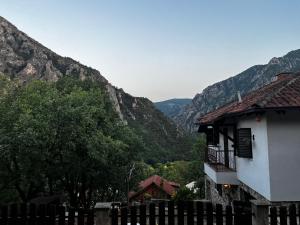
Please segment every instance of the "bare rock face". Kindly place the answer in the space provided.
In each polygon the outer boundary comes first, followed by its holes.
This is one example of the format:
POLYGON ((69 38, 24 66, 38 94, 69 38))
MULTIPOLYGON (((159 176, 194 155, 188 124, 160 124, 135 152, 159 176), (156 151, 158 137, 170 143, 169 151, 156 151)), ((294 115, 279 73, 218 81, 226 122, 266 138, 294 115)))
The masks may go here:
POLYGON ((300 70, 300 50, 294 50, 282 57, 275 57, 270 60, 268 64, 262 65, 257 65, 250 68, 237 75, 220 82, 214 84, 204 89, 202 93, 196 94, 191 103, 185 107, 176 115, 171 118, 176 122, 176 124, 182 127, 189 132, 195 132, 197 128, 196 122, 199 117, 222 106, 227 103, 237 100, 237 92, 239 91, 243 95, 257 89, 270 82, 276 74, 283 72, 295 72, 300 70))
POLYGON ((0 72, 8 75, 12 78, 18 78, 25 82, 34 79, 40 79, 52 81, 55 81, 64 75, 69 75, 76 76, 82 79, 86 77, 91 77, 104 83, 108 82, 97 70, 84 66, 70 58, 62 57, 53 52, 29 37, 27 35, 20 31, 13 25, 0 16, 0 72))

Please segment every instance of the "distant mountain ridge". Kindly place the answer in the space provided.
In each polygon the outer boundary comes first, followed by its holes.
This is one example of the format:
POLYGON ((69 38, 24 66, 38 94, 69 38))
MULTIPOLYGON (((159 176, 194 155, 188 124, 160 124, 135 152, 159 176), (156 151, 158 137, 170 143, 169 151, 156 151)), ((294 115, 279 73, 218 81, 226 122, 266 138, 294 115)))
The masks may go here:
POLYGON ((10 77, 12 79, 16 78, 25 83, 38 79, 49 81, 56 81, 61 77, 67 75, 75 77, 82 80, 89 78, 98 83, 109 96, 112 103, 122 120, 135 130, 143 139, 148 149, 144 156, 144 160, 154 162, 172 160, 182 156, 182 149, 186 149, 190 147, 185 134, 182 129, 179 129, 174 122, 164 116, 160 111, 156 109, 151 101, 145 98, 133 97, 122 90, 113 86, 102 76, 100 72, 92 68, 85 66, 70 58, 60 56, 20 31, 13 25, 4 18, 0 16, 0 73, 10 77))
POLYGON ((154 103, 155 107, 164 113, 167 117, 171 118, 177 115, 183 107, 190 103, 191 103, 192 99, 185 98, 181 99, 173 98, 175 99, 171 99, 154 103))
POLYGON ((282 57, 274 57, 266 65, 256 65, 251 67, 237 75, 207 87, 200 93, 196 94, 191 103, 187 105, 177 114, 171 117, 175 122, 186 130, 190 132, 196 131, 197 127, 195 124, 197 120, 200 116, 216 109, 227 103, 237 99, 237 93, 239 90, 242 96, 265 85, 271 82, 271 81, 276 74, 283 72, 295 72, 300 71, 300 49, 288 53, 282 57))

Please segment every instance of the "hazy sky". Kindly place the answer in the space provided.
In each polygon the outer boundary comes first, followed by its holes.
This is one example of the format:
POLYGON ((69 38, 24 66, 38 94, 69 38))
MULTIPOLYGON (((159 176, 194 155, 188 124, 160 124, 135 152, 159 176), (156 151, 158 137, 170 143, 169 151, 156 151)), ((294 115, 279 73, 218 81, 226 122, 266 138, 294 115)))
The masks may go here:
POLYGON ((300 0, 205 0, 186 1, 168 0, 109 0, 105 1, 94 0, 0 0, 0 15, 9 20, 26 33, 46 46, 61 55, 71 57, 87 65, 97 69, 114 85, 122 88, 131 95, 147 97, 154 101, 177 97, 192 97, 209 85, 234 75, 255 64, 265 64, 274 56, 281 56, 292 50, 300 48, 300 21, 299 14, 300 0))

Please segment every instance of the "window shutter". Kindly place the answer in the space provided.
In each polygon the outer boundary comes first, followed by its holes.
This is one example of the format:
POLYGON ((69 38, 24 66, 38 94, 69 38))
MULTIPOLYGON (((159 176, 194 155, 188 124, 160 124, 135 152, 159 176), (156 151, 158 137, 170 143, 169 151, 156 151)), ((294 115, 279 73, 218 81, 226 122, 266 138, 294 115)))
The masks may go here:
POLYGON ((251 128, 241 128, 239 129, 238 130, 238 143, 237 154, 239 157, 246 158, 252 158, 252 143, 251 128))

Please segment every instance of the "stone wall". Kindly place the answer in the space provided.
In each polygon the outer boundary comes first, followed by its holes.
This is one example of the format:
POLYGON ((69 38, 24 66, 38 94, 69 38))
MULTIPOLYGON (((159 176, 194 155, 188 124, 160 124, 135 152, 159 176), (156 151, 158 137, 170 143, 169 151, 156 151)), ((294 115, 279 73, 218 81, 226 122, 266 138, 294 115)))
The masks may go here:
POLYGON ((230 187, 225 188, 224 185, 220 185, 217 189, 217 186, 215 182, 207 176, 205 176, 205 197, 207 200, 211 200, 213 203, 218 204, 226 205, 230 205, 233 200, 240 200, 240 191, 239 187, 235 185, 231 185, 230 187))

